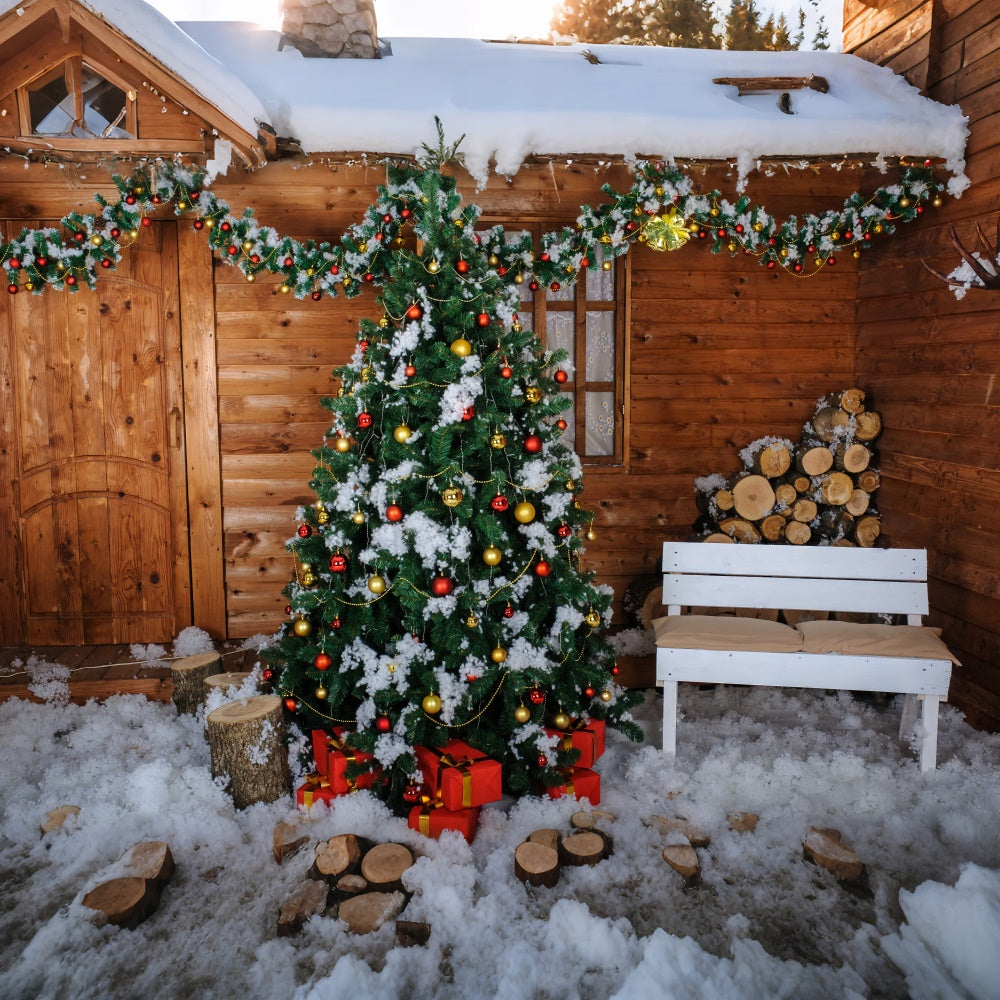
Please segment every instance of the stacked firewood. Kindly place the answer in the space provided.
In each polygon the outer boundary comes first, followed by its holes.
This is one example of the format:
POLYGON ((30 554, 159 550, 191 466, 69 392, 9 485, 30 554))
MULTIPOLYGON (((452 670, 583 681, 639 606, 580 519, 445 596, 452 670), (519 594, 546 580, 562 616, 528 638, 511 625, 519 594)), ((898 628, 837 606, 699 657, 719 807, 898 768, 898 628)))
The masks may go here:
POLYGON ((740 453, 745 469, 728 480, 717 474, 695 480, 696 499, 701 515, 692 530, 696 540, 719 542, 875 546, 881 531, 881 519, 872 499, 880 484, 873 446, 883 427, 878 413, 865 407, 865 392, 855 387, 820 398, 810 421, 804 425, 799 443, 776 437, 758 438, 740 453))

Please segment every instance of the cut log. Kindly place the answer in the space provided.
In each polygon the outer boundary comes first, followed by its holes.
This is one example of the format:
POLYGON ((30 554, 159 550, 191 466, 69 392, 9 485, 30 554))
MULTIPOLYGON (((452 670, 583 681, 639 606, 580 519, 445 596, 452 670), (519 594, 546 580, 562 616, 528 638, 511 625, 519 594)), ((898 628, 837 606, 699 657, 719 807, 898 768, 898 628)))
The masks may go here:
POLYGON ((874 493, 880 487, 880 474, 878 470, 870 467, 856 476, 856 483, 857 487, 870 494, 874 493))
POLYGON ((726 534, 719 532, 713 532, 702 539, 703 542, 708 543, 724 543, 731 544, 735 542, 734 538, 726 534))
POLYGON ((168 845, 161 841, 150 841, 137 844, 122 858, 123 870, 127 876, 147 879, 153 881, 161 888, 171 880, 175 870, 175 863, 168 845))
POLYGON ((840 392, 837 400, 837 404, 843 410, 849 414, 857 414, 862 412, 865 408, 866 393, 862 390, 858 388, 849 388, 840 392))
POLYGON ((203 683, 203 697, 214 690, 227 691, 231 688, 239 688, 251 676, 250 672, 222 672, 205 677, 203 683))
POLYGON ((797 500, 799 492, 791 482, 781 482, 774 486, 776 502, 777 505, 786 508, 790 507, 797 500))
MULTIPOLYGON (((811 477, 822 475, 830 470, 833 464, 833 454, 826 446, 801 445, 795 450, 794 459, 796 469, 806 476, 811 477)), ((804 492, 796 481, 795 486, 800 492, 804 492)), ((808 489, 808 483, 805 488, 808 489)))
POLYGON ((881 519, 876 513, 870 513, 857 520, 855 525, 853 535, 855 541, 859 547, 874 547, 881 532, 881 519))
POLYGON ((796 474, 789 480, 799 494, 804 494, 810 491, 812 487, 812 481, 810 476, 806 474, 796 474))
POLYGON ((815 519, 818 513, 818 507, 815 501, 805 497, 800 497, 793 506, 792 511, 792 519, 803 524, 809 524, 815 519))
POLYGON ((334 882, 341 876, 356 868, 362 857, 360 842, 355 834, 341 834, 317 845, 313 865, 309 872, 310 878, 323 879, 329 882, 334 882))
POLYGON ((47 812, 45 817, 40 826, 41 832, 43 836, 47 833, 61 829, 71 818, 75 819, 81 811, 79 806, 74 805, 63 805, 47 812))
POLYGON ((830 871, 840 880, 853 880, 858 878, 863 870, 863 863, 855 852, 842 843, 842 835, 835 829, 811 827, 802 843, 805 854, 818 865, 830 871))
POLYGON ((755 543, 760 541, 760 535, 756 527, 750 522, 742 518, 729 518, 719 522, 718 526, 722 532, 728 535, 735 541, 739 543, 755 543))
POLYGON ((561 837, 559 849, 559 858, 563 864, 574 866, 595 865, 606 856, 607 843, 605 839, 597 830, 581 831, 561 837))
POLYGON ((785 539, 787 543, 795 545, 803 545, 808 544, 812 536, 812 530, 808 524, 794 520, 787 522, 785 534, 785 539))
POLYGON ((526 842, 535 843, 548 847, 555 851, 558 851, 558 845, 562 835, 560 830, 549 828, 543 828, 533 832, 527 837, 526 842))
POLYGON ((291 779, 284 741, 284 719, 281 699, 272 695, 260 695, 241 701, 230 702, 210 712, 206 719, 207 736, 210 748, 212 775, 227 777, 227 787, 236 807, 240 809, 257 802, 270 802, 290 794, 291 779))
POLYGON ((733 509, 735 504, 735 500, 732 491, 724 488, 718 490, 713 494, 712 498, 718 510, 722 512, 727 512, 733 509))
POLYGON ((286 857, 292 857, 304 846, 309 842, 309 835, 301 835, 301 829, 297 825, 284 821, 279 821, 275 826, 273 833, 272 844, 273 855, 276 862, 280 865, 286 857))
POLYGON ((852 416, 839 408, 827 406, 817 410, 812 419, 811 424, 816 437, 827 444, 832 443, 844 434, 850 422, 852 416))
POLYGON ((842 507, 831 507, 823 510, 819 517, 819 531, 824 539, 831 542, 847 537, 852 533, 855 523, 855 518, 842 507))
POLYGON ((666 615, 667 609, 662 603, 662 575, 644 575, 635 579, 627 586, 623 599, 623 610, 642 628, 650 628, 653 620, 666 615))
POLYGON ((735 812, 729 814, 727 818, 730 829, 736 832, 743 833, 750 833, 754 832, 759 821, 759 815, 748 812, 735 812))
POLYGON ((673 869, 687 879, 692 879, 700 875, 700 864, 695 849, 689 844, 674 844, 663 848, 662 857, 673 869))
POLYGON ((882 423, 880 415, 874 411, 864 411, 855 417, 856 424, 854 435, 857 440, 863 442, 870 442, 875 440, 882 431, 882 423))
POLYGON ((560 861, 558 852, 547 845, 529 840, 521 844, 515 849, 514 860, 514 870, 516 879, 536 887, 552 888, 558 883, 560 872, 560 861))
POLYGON ((365 934, 373 932, 390 920, 394 920, 402 911, 406 904, 406 897, 402 891, 374 891, 352 897, 341 903, 338 910, 338 917, 346 923, 349 931, 355 934, 365 934))
POLYGON ((776 543, 782 540, 785 530, 786 520, 784 515, 775 513, 777 514, 771 514, 762 519, 759 525, 759 530, 762 538, 768 542, 776 543))
POLYGON ((396 944, 401 947, 425 946, 428 942, 432 931, 431 925, 424 922, 396 920, 396 944))
POLYGON ((616 818, 615 814, 603 809, 594 809, 592 810, 580 810, 573 813, 570 820, 570 824, 574 829, 587 830, 595 828, 598 822, 603 820, 609 822, 614 822, 616 818))
POLYGON ((324 912, 326 908, 328 888, 324 882, 305 881, 295 892, 280 904, 277 925, 277 933, 279 937, 290 936, 298 932, 310 917, 324 912))
POLYGON ((402 876, 414 863, 413 854, 404 844, 390 842, 373 846, 364 856, 361 863, 361 874, 369 883, 372 889, 385 891, 402 888, 402 876))
POLYGON ((655 826, 663 833, 669 835, 677 834, 681 836, 695 846, 703 847, 710 845, 710 837, 707 832, 692 824, 688 820, 681 818, 670 818, 657 815, 653 815, 643 822, 648 826, 655 826))
POLYGON ((136 876, 111 879, 90 890, 83 898, 82 905, 96 911, 94 921, 99 925, 109 924, 133 929, 145 920, 157 909, 160 899, 160 890, 156 881, 136 876))
POLYGON ((790 467, 792 459, 792 454, 787 442, 775 442, 769 444, 757 443, 748 449, 748 453, 744 455, 746 467, 758 474, 770 479, 774 479, 784 475, 790 467))
POLYGON ((861 489, 855 489, 845 505, 845 509, 854 517, 858 517, 866 512, 871 502, 871 498, 869 493, 861 489))
POLYGON ((222 656, 217 652, 212 651, 195 654, 178 659, 170 666, 170 674, 172 682, 172 700, 179 714, 195 714, 202 705, 204 698, 204 681, 207 676, 222 673, 222 656))
POLYGON ((735 512, 746 521, 757 521, 770 513, 774 506, 775 500, 775 493, 768 479, 759 475, 745 475, 738 480, 732 488, 735 512))
POLYGON ((346 898, 360 894, 368 891, 370 887, 367 881, 360 874, 354 873, 350 873, 340 876, 336 882, 334 888, 337 895, 342 898, 346 898))
POLYGON ((855 488, 854 482, 849 475, 841 472, 831 472, 822 478, 820 485, 820 491, 823 501, 827 504, 841 506, 847 503, 855 488))
POLYGON ((872 457, 871 452, 864 444, 856 443, 848 445, 842 443, 837 446, 834 455, 834 465, 840 471, 854 475, 858 474, 868 467, 872 457))

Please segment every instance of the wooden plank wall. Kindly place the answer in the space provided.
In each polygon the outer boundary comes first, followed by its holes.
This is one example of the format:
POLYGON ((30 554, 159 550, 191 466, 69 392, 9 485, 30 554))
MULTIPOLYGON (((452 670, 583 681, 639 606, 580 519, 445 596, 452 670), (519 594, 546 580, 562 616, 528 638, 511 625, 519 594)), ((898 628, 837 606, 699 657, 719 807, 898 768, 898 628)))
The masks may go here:
MULTIPOLYGON (((970 189, 910 231, 897 235, 891 257, 861 264, 859 287, 858 372, 861 383, 871 387, 887 428, 882 442, 882 497, 886 534, 893 544, 927 547, 930 555, 932 623, 943 627, 946 640, 964 663, 953 675, 952 699, 976 726, 1000 730, 1000 563, 997 558, 995 509, 1000 497, 1000 291, 971 291, 960 301, 920 265, 924 259, 946 274, 960 262, 947 230, 953 223, 966 247, 976 247, 975 222, 995 237, 1000 187, 1000 8, 994 0, 933 0, 940 33, 936 73, 927 80, 927 95, 945 103, 958 103, 969 118, 971 131, 967 152, 970 189)), ((845 23, 872 32, 866 56, 879 62, 877 44, 910 16, 913 4, 898 0, 875 13, 850 0, 845 6, 845 23)))

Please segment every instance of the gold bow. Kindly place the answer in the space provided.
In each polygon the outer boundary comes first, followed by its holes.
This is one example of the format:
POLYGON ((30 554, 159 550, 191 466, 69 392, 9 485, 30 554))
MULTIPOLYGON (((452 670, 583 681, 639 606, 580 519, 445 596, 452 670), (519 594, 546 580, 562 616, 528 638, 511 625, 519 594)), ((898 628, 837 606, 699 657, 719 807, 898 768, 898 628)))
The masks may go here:
POLYGON ((662 216, 654 216, 648 219, 644 227, 643 232, 647 246, 656 251, 672 251, 680 248, 686 244, 691 235, 684 217, 677 212, 676 208, 672 208, 662 216))

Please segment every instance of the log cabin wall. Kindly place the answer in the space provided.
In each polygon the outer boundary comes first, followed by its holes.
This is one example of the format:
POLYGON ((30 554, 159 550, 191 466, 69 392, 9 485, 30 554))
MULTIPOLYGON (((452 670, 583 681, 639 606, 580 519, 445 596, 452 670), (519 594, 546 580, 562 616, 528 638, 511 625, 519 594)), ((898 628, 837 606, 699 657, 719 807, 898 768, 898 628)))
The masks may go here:
POLYGON ((1000 400, 996 386, 1000 365, 1000 291, 972 290, 960 300, 920 265, 923 259, 946 274, 961 262, 947 229, 953 223, 964 246, 977 250, 975 223, 995 238, 1000 187, 1000 6, 993 0, 891 0, 873 5, 850 0, 845 5, 844 48, 873 61, 901 68, 900 39, 911 38, 911 49, 928 52, 905 72, 931 99, 959 104, 971 122, 967 152, 970 189, 909 232, 897 234, 892 255, 862 262, 859 279, 857 372, 859 384, 869 388, 883 417, 881 506, 885 513, 883 528, 890 544, 927 547, 930 556, 932 623, 939 626, 964 666, 953 674, 952 700, 975 726, 1000 730, 1000 564, 997 559, 995 507, 1000 497, 1000 400))

